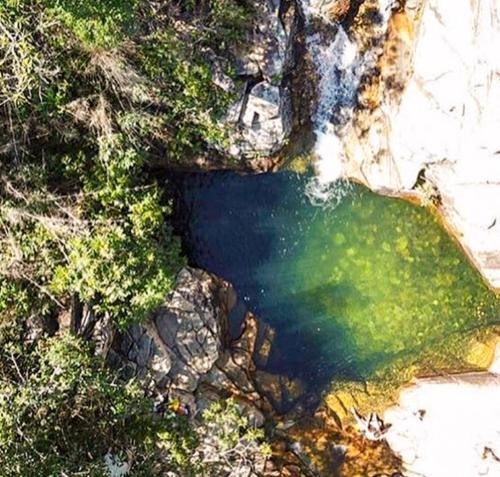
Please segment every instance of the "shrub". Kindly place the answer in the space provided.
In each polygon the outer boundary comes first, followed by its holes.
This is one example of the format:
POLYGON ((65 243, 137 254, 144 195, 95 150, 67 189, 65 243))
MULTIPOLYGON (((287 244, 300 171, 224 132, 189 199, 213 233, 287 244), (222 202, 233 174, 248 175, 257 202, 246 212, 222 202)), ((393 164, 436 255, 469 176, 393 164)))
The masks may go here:
MULTIPOLYGON (((178 243, 168 225, 170 203, 158 186, 151 168, 160 162, 186 162, 225 142, 226 132, 218 121, 234 96, 214 84, 209 63, 251 25, 248 3, 234 0, 154 3, 146 0, 75 1, 71 0, 8 0, 0 4, 0 220, 0 278, 16 286, 4 286, 4 292, 11 291, 10 303, 28 299, 39 315, 49 315, 68 307, 70 296, 76 294, 98 314, 108 313, 122 326, 145 316, 170 289, 176 272, 182 264, 178 243)), ((230 61, 219 63, 230 73, 230 61)))
POLYGON ((43 0, 47 12, 53 20, 63 25, 73 33, 83 46, 90 49, 97 48, 115 48, 130 35, 134 33, 133 29, 139 5, 139 0, 117 0, 95 1, 55 0, 43 0))
POLYGON ((253 427, 249 422, 248 418, 243 415, 235 400, 230 398, 226 400, 214 402, 203 412, 203 425, 199 431, 199 444, 197 450, 200 459, 209 471, 211 477, 226 476, 239 469, 261 470, 266 460, 271 454, 271 448, 265 441, 264 430, 253 427))
POLYGON ((33 349, 22 348, 16 353, 9 348, 0 358, 0 476, 44 477, 65 475, 108 476, 106 461, 117 460, 128 463, 131 476, 158 476, 160 471, 183 469, 196 442, 182 418, 173 415, 166 419, 159 419, 152 414, 152 402, 146 398, 137 383, 124 380, 106 368, 101 360, 93 355, 88 345, 81 340, 69 335, 43 340, 33 349), (165 458, 156 444, 164 439, 163 446, 175 451, 165 458))
POLYGON ((4 351, 0 356, 0 477, 48 477, 77 475, 84 477, 108 477, 114 473, 134 477, 150 477, 166 475, 169 470, 185 477, 193 477, 226 475, 228 471, 261 462, 271 454, 269 446, 263 443, 263 431, 252 428, 233 400, 215 402, 203 413, 203 419, 193 427, 187 418, 168 410, 164 415, 153 414, 153 401, 146 397, 136 381, 124 379, 117 371, 110 370, 99 357, 94 356, 90 345, 81 339, 68 334, 40 340, 36 345, 28 346, 17 338, 3 342, 4 351))

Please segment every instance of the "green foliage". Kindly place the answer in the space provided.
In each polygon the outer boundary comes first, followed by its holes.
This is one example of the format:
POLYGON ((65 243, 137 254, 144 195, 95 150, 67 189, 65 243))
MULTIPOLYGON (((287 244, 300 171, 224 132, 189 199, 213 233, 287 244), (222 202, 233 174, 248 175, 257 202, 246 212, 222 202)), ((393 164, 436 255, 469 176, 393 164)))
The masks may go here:
POLYGON ((217 121, 233 99, 232 95, 218 88, 214 88, 212 82, 212 72, 205 58, 193 54, 192 46, 176 36, 172 30, 166 30, 151 36, 141 49, 138 56, 142 72, 150 78, 154 78, 161 86, 160 95, 168 110, 164 114, 165 124, 176 124, 175 141, 171 141, 167 154, 173 159, 180 160, 185 152, 189 150, 191 154, 202 152, 202 146, 207 143, 219 144, 224 141, 224 133, 217 121))
POLYGON ((195 35, 215 49, 222 51, 230 47, 232 42, 241 41, 251 26, 251 20, 254 13, 251 5, 249 1, 240 2, 233 0, 188 0, 185 6, 186 10, 200 18, 200 24, 195 35))
POLYGON ((152 415, 152 403, 146 398, 136 383, 124 380, 107 369, 99 359, 93 356, 87 344, 71 335, 44 340, 31 350, 25 348, 16 353, 9 350, 0 357, 0 476, 5 477, 46 477, 59 475, 108 476, 104 457, 109 453, 133 464, 129 476, 158 476, 161 470, 182 469, 197 442, 182 418, 171 415, 165 420, 152 415), (176 450, 170 457, 163 458, 157 444, 176 450))
POLYGON ((87 157, 83 154, 65 157, 58 171, 61 177, 80 181, 82 189, 77 197, 68 199, 53 195, 44 189, 42 173, 33 178, 26 192, 17 190, 0 207, 0 220, 7 232, 4 240, 0 244, 0 262, 5 279, 5 303, 25 303, 26 286, 21 286, 24 281, 31 285, 30 302, 40 315, 49 314, 55 305, 62 307, 74 293, 99 316, 108 315, 121 327, 139 321, 161 302, 172 287, 176 273, 183 264, 180 254, 180 245, 166 222, 170 209, 158 186, 141 174, 145 158, 130 148, 126 149, 119 138, 110 138, 107 144, 103 144, 99 155, 87 157), (9 301, 8 290, 12 293, 9 301))
POLYGON ((82 301, 94 304, 93 308, 96 313, 111 315, 119 326, 123 328, 132 323, 145 317, 147 313, 159 305, 173 285, 173 276, 181 261, 178 257, 180 248, 175 240, 167 238, 159 243, 136 235, 132 224, 117 224, 109 225, 104 223, 95 227, 90 236, 74 239, 70 245, 70 252, 67 263, 57 268, 52 286, 55 291, 62 292, 70 290, 78 294, 82 301))
MULTIPOLYGON (((94 304, 94 312, 111 315, 121 327, 142 319, 164 299, 166 292, 172 288, 175 273, 184 262, 180 258, 180 245, 164 220, 170 209, 163 200, 160 190, 156 185, 141 185, 137 179, 145 159, 133 149, 124 149, 120 138, 111 138, 108 144, 102 145, 100 155, 89 162, 92 166, 83 177, 83 188, 87 195, 88 218, 93 222, 88 234, 78 236, 69 242, 66 262, 57 268, 52 288, 60 293, 68 290, 79 295, 82 301, 94 304)), ((68 166, 84 168, 90 165, 84 157, 81 161, 68 161, 68 166)))
POLYGON ((42 0, 50 16, 73 32, 77 39, 87 48, 112 48, 117 46, 126 39, 129 34, 133 33, 133 25, 139 5, 139 0, 116 0, 94 1, 62 0, 42 0))
MULTIPOLYGON (((182 265, 178 244, 167 223, 170 206, 149 170, 160 161, 186 162, 207 152, 207 147, 224 145, 226 132, 218 121, 234 96, 214 84, 208 60, 215 58, 217 49, 243 35, 249 24, 249 7, 234 0, 188 3, 181 7, 175 2, 167 2, 159 8, 146 0, 120 0, 79 2, 74 0, 10 0, 0 5, 0 186, 1 206, 0 275, 4 281, 12 282, 10 304, 28 299, 42 316, 66 307, 72 294, 76 294, 98 314, 110 314, 120 326, 142 319, 171 288, 176 270, 182 265)), ((222 62, 229 73, 230 63, 222 62)))
POLYGON ((43 57, 36 47, 35 38, 38 28, 30 22, 28 18, 20 15, 20 9, 17 2, 5 2, 0 5, 0 58, 0 104, 11 103, 20 108, 31 96, 31 92, 40 86, 44 61, 43 57))
MULTIPOLYGON (((234 96, 215 84, 208 64, 236 40, 242 40, 250 24, 249 7, 237 0, 194 2, 132 0, 6 0, 0 3, 0 348, 0 477, 59 477, 63 475, 105 477, 113 460, 132 463, 131 477, 159 476, 172 469, 184 476, 213 475, 206 468, 198 440, 204 433, 193 432, 186 419, 170 413, 161 418, 151 414, 152 404, 134 383, 123 379, 105 367, 85 342, 70 336, 48 338, 28 346, 23 337, 27 319, 53 319, 61 312, 68 313, 73 297, 84 303, 97 319, 108 315, 119 328, 139 321, 160 304, 173 285, 175 274, 184 262, 169 222, 171 204, 166 183, 158 184, 155 171, 158 164, 188 163, 226 140, 226 132, 218 121, 234 96)), ((239 419, 235 447, 249 439, 261 440, 239 419)), ((229 74, 232 68, 226 59, 218 65, 229 74)), ((223 443, 236 437, 217 434, 223 443)))
MULTIPOLYGON (((217 121, 234 95, 223 90, 212 81, 212 71, 208 65, 220 54, 227 55, 227 50, 242 38, 251 25, 251 8, 235 0, 221 0, 206 2, 189 2, 183 6, 171 0, 158 5, 147 0, 78 1, 74 0, 10 0, 0 6, 0 123, 13 139, 33 141, 27 148, 40 146, 60 151, 62 147, 74 150, 87 146, 98 147, 97 141, 102 133, 96 125, 95 99, 99 96, 105 101, 107 120, 111 128, 124 134, 128 142, 144 151, 179 161, 202 153, 204 144, 218 145, 224 140, 225 132, 217 121), (75 120, 88 130, 72 130, 75 120), (132 133, 129 128, 134 117, 132 133)), ((11 142, 6 149, 18 156, 26 151, 11 142)), ((221 67, 231 74, 231 62, 223 61, 221 67)), ((9 137, 0 135, 0 151, 9 137)))
POLYGON ((253 427, 234 399, 230 398, 226 400, 213 402, 203 413, 203 425, 199 448, 211 476, 227 475, 233 470, 246 466, 252 467, 255 463, 271 456, 271 448, 265 441, 264 430, 253 427))
POLYGON ((247 418, 243 416, 234 399, 229 399, 225 401, 216 401, 207 409, 203 412, 203 419, 212 432, 211 436, 217 440, 222 450, 226 451, 233 448, 243 439, 253 440, 264 439, 263 430, 251 428, 247 418))
POLYGON ((168 411, 163 415, 153 414, 153 402, 146 397, 136 382, 127 380, 108 368, 100 358, 94 356, 88 343, 70 334, 40 340, 36 345, 28 346, 22 343, 19 336, 3 343, 4 352, 0 356, 0 477, 53 477, 63 475, 76 475, 84 477, 108 477, 112 466, 130 465, 128 476, 135 477, 151 477, 164 475, 170 470, 186 477, 226 475, 227 471, 252 462, 258 456, 265 458, 271 454, 269 446, 263 443, 263 431, 252 428, 232 399, 214 403, 203 413, 203 420, 193 427, 187 418, 168 411))

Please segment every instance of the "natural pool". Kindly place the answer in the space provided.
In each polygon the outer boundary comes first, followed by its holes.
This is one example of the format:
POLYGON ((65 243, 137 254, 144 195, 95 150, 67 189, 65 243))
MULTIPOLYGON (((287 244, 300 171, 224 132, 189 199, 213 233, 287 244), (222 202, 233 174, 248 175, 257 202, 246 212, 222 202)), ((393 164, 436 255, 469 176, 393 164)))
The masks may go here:
POLYGON ((500 300, 487 288, 458 247, 432 215, 424 209, 400 200, 377 196, 361 186, 351 185, 341 202, 334 209, 312 206, 304 191, 309 176, 284 173, 244 176, 231 173, 188 174, 180 182, 191 262, 223 277, 233 283, 242 301, 237 309, 241 311, 244 306, 274 327, 277 332, 267 370, 297 377, 318 388, 332 381, 371 379, 396 363, 404 366, 431 358, 429 366, 452 366, 463 358, 465 342, 470 335, 499 322, 500 300))

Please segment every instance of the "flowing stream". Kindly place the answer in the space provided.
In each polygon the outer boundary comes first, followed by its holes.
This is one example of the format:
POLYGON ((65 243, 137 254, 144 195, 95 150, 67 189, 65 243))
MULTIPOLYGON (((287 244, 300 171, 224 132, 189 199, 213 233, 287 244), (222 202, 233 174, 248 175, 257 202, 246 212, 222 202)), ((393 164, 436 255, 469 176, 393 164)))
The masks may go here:
MULTIPOLYGON (((310 179, 306 192, 313 202, 320 203, 339 199, 342 195, 343 189, 339 181, 343 176, 343 158, 342 129, 350 120, 356 104, 359 87, 362 77, 377 64, 377 48, 361 48, 356 39, 349 37, 343 25, 330 20, 327 6, 331 3, 324 0, 300 0, 305 19, 307 36, 306 43, 314 64, 318 80, 317 91, 317 106, 312 119, 316 140, 314 151, 316 158, 316 175, 310 179)), ((381 0, 379 4, 377 26, 380 31, 386 31, 394 0, 381 0)))

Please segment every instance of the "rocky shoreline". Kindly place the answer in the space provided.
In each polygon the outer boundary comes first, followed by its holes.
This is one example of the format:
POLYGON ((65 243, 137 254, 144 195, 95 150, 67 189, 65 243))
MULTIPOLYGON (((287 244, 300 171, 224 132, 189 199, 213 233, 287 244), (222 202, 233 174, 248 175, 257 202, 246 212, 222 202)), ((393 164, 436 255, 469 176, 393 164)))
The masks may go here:
POLYGON ((430 477, 461 474, 470 476, 489 475, 497 475, 500 469, 498 455, 499 454, 497 421, 496 417, 499 413, 497 396, 500 385, 500 378, 498 374, 498 347, 496 357, 488 371, 475 372, 425 378, 419 379, 401 393, 399 404, 387 410, 383 417, 389 427, 385 437, 389 444, 402 458, 406 476, 423 475, 430 477))
MULTIPOLYGON (((380 32, 359 20, 346 31, 356 50, 363 51, 367 36, 377 43, 377 63, 360 82, 355 105, 343 108, 342 118, 349 117, 349 121, 333 119, 332 124, 340 145, 341 154, 328 160, 339 163, 342 177, 361 182, 374 191, 386 195, 415 198, 425 205, 434 204, 452 233, 491 288, 498 291, 500 284, 500 261, 498 247, 500 236, 497 221, 500 211, 498 205, 500 174, 498 155, 500 145, 496 131, 500 125, 500 118, 493 99, 500 94, 499 65, 495 52, 500 44, 500 19, 498 9, 491 0, 476 6, 464 0, 452 4, 444 0, 408 1, 393 12, 380 41, 380 32)), ((358 67, 356 58, 342 73, 347 77, 349 71, 358 67)))
POLYGON ((93 339, 99 343, 99 335, 113 336, 105 353, 110 362, 128 369, 130 374, 137 377, 146 389, 156 400, 159 409, 175 402, 192 420, 196 420, 211 403, 231 397, 252 426, 259 428, 271 425, 275 452, 271 459, 263 458, 254 464, 251 473, 227 473, 232 476, 264 477, 306 477, 312 474, 304 458, 287 435, 279 435, 279 429, 288 418, 282 415, 280 411, 293 407, 302 395, 301 384, 284 377, 257 370, 254 361, 260 359, 270 352, 271 343, 263 339, 258 346, 259 322, 250 312, 246 314, 240 336, 233 341, 228 334, 228 315, 236 303, 237 297, 231 285, 223 280, 202 270, 186 267, 180 271, 175 288, 166 299, 164 304, 143 325, 135 325, 122 334, 110 329, 104 334, 102 329, 93 339))
POLYGON ((233 340, 229 335, 228 317, 237 300, 237 296, 229 283, 203 270, 187 267, 179 273, 175 289, 167 296, 163 305, 143 325, 134 325, 125 332, 119 332, 110 324, 94 329, 92 338, 101 354, 113 365, 123 368, 127 374, 138 378, 147 392, 156 399, 157 413, 173 404, 194 422, 214 402, 231 397, 253 427, 266 428, 272 444, 273 456, 252 462, 252 472, 240 474, 227 473, 232 477, 313 477, 341 471, 343 475, 354 475, 360 471, 375 475, 394 475, 400 468, 400 462, 384 441, 374 442, 365 439, 353 425, 341 422, 336 414, 323 404, 318 405, 319 396, 306 394, 302 383, 282 375, 271 374, 262 368, 271 350, 273 331, 250 312, 246 314, 238 338, 233 340))

